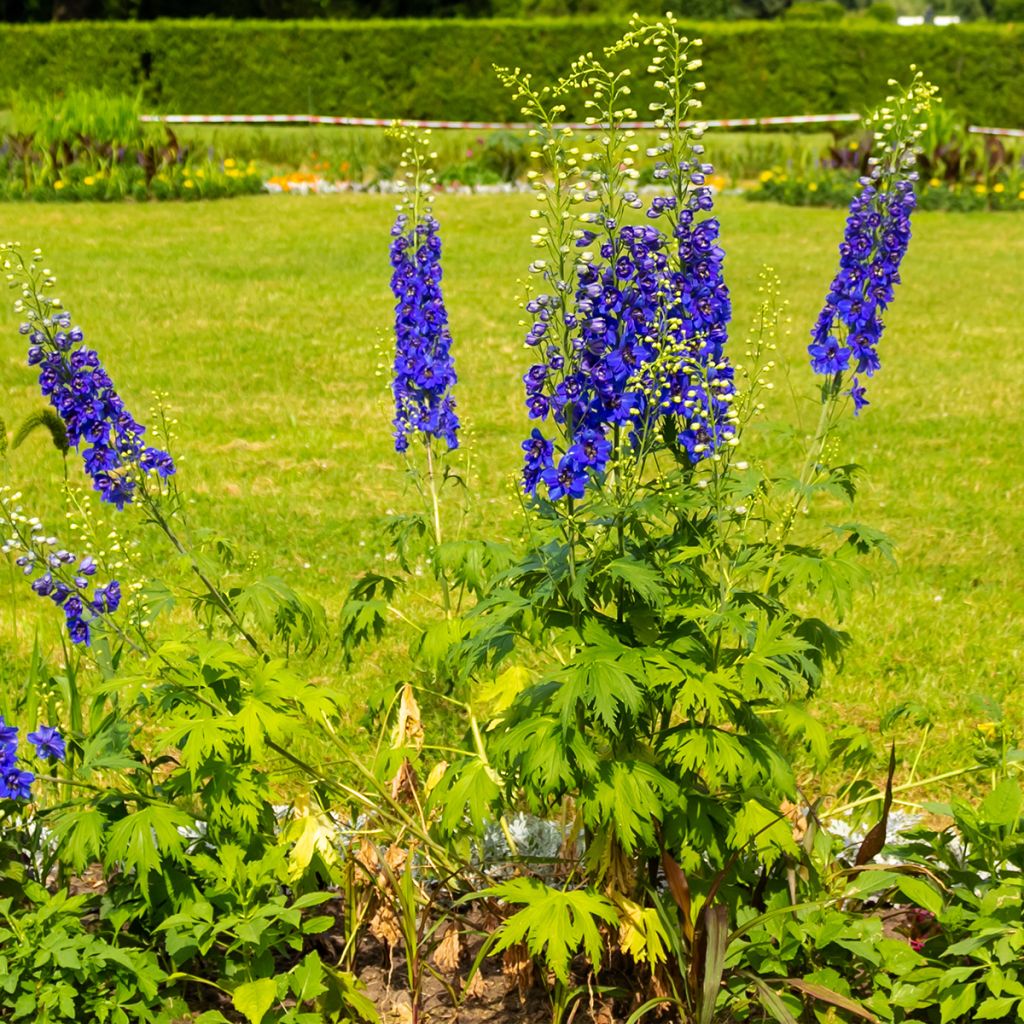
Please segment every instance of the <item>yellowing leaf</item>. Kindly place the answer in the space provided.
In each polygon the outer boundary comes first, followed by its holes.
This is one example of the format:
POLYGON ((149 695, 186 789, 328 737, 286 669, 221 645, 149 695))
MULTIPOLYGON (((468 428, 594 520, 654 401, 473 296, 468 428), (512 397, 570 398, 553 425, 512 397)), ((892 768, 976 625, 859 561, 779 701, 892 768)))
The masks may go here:
POLYGON ((490 715, 497 716, 508 709, 521 691, 527 686, 531 679, 531 673, 523 666, 512 666, 504 671, 493 681, 481 688, 476 700, 478 706, 485 707, 490 715))
POLYGON ((322 812, 307 814, 292 820, 283 833, 283 840, 294 843, 288 855, 288 875, 291 880, 299 878, 309 866, 315 856, 319 855, 323 862, 328 865, 336 864, 340 860, 337 846, 338 832, 332 820, 322 812))
POLYGON ((615 902, 620 914, 619 925, 619 948, 637 962, 655 965, 666 960, 664 941, 665 937, 656 910, 652 908, 644 908, 625 897, 616 897, 615 902))

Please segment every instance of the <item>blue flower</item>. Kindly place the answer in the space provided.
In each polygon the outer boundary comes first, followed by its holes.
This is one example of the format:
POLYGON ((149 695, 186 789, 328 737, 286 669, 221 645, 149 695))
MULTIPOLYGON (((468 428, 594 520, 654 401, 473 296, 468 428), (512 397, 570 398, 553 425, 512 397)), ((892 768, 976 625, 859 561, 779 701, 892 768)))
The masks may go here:
MULTIPOLYGON (((534 496, 542 483, 551 501, 581 497, 588 482, 603 471, 611 455, 613 435, 624 437, 635 447, 662 416, 676 416, 678 441, 693 463, 708 457, 734 433, 727 416, 733 389, 733 372, 723 352, 732 305, 722 272, 724 252, 718 242, 720 226, 714 218, 697 219, 699 211, 711 209, 711 191, 699 182, 682 210, 674 197, 655 197, 647 213, 652 220, 665 216, 671 221, 671 236, 651 225, 618 227, 606 218, 607 239, 600 246, 601 261, 581 262, 576 271, 575 306, 561 317, 566 330, 562 346, 548 345, 546 362, 534 364, 523 377, 529 418, 543 420, 550 414, 563 435, 559 447, 564 454, 555 467, 554 445, 542 461, 531 439, 525 443, 524 490, 534 496)), ((552 299, 540 294, 525 305, 536 319, 526 338, 527 345, 537 346, 537 324, 548 325, 552 299)), ((710 172, 704 164, 695 172, 698 177, 710 172)), ((597 236, 588 230, 584 236, 591 243, 597 236)))
POLYGON ((66 752, 65 743, 56 728, 50 726, 42 725, 34 732, 28 734, 27 739, 35 747, 37 756, 41 759, 49 759, 64 760, 66 752))
POLYGON ((174 461, 167 452, 143 445, 144 427, 129 413, 94 351, 83 346, 83 333, 79 327, 71 328, 70 314, 61 312, 35 324, 23 324, 20 331, 29 335, 28 364, 39 367, 39 388, 64 423, 69 445, 80 451, 85 470, 103 499, 121 509, 133 500, 136 484, 132 471, 139 465, 144 470, 156 470, 162 478, 175 473, 174 461))
POLYGON ((28 800, 31 796, 31 786, 35 779, 35 775, 28 771, 21 770, 15 765, 0 768, 0 798, 6 798, 20 800, 28 800))
POLYGON ((0 715, 0 749, 16 748, 18 740, 18 727, 7 724, 3 716, 4 715, 0 715))
POLYGON ((566 496, 575 499, 583 498, 588 480, 587 468, 576 460, 572 455, 566 454, 560 461, 557 468, 552 467, 544 470, 540 475, 542 481, 548 489, 548 496, 551 501, 555 502, 566 496))
POLYGON ((407 451, 410 435, 421 433, 426 440, 437 438, 443 440, 449 449, 458 448, 459 421, 452 392, 456 379, 447 314, 441 291, 441 247, 438 221, 428 214, 409 230, 407 214, 400 214, 393 228, 390 255, 393 270, 391 288, 396 299, 394 376, 392 388, 395 404, 394 432, 396 452, 407 451))
POLYGON ((858 377, 852 379, 851 387, 847 393, 852 398, 854 406, 854 415, 857 416, 862 409, 871 403, 865 398, 865 388, 860 383, 858 377))
MULTIPOLYGON (((899 284, 899 268, 910 241, 910 216, 916 204, 911 175, 901 176, 902 160, 897 160, 887 176, 878 175, 882 180, 862 179, 860 190, 851 203, 843 241, 840 245, 840 267, 831 285, 823 308, 811 333, 812 341, 808 348, 813 372, 837 378, 854 363, 856 373, 872 376, 881 366, 877 348, 884 326, 882 315, 893 298, 895 284, 899 284)), ((857 379, 848 393, 853 398, 855 416, 867 403, 864 386, 857 379)))

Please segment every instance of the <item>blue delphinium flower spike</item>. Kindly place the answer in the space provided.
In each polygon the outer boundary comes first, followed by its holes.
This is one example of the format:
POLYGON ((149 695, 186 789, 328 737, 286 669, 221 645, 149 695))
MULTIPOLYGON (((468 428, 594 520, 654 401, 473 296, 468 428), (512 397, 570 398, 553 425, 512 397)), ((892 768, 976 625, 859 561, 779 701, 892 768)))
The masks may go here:
POLYGON ((459 422, 452 393, 456 378, 447 313, 441 290, 441 246, 438 221, 428 212, 411 225, 407 213, 400 214, 392 230, 390 253, 393 271, 391 285, 396 300, 393 393, 395 404, 394 432, 396 452, 407 451, 410 436, 418 433, 444 441, 450 450, 458 447, 459 422))

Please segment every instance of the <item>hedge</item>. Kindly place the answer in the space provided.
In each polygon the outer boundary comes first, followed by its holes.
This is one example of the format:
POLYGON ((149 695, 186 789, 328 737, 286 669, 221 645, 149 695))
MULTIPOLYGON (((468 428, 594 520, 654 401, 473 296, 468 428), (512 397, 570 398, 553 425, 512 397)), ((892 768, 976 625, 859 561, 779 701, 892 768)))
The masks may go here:
MULTIPOLYGON (((518 112, 490 70, 493 62, 530 68, 540 81, 564 68, 578 52, 598 49, 617 37, 624 25, 620 20, 599 18, 471 21, 171 21, 0 26, 0 98, 15 87, 48 94, 73 84, 121 90, 141 89, 153 110, 184 113, 307 113, 376 117, 425 117, 455 119, 518 119, 518 112)), ((1024 27, 989 25, 902 28, 883 24, 849 23, 736 22, 693 24, 691 34, 704 38, 705 117, 758 116, 864 110, 883 97, 889 77, 906 78, 908 64, 915 61, 942 89, 947 105, 964 111, 973 122, 1013 127, 1024 125, 1024 91, 1013 87, 1024 79, 1024 27)), ((635 88, 635 103, 643 116, 648 99, 643 88, 635 88)))

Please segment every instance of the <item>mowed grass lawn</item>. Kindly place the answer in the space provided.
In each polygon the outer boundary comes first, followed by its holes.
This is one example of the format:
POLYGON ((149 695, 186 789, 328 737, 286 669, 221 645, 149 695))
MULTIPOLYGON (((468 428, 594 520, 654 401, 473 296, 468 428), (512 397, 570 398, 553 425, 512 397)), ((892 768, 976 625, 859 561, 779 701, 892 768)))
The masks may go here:
MULTIPOLYGON (((61 283, 59 294, 102 357, 129 405, 145 420, 152 390, 165 391, 177 420, 181 482, 195 499, 195 519, 230 537, 262 570, 278 572, 320 596, 334 613, 352 577, 384 558, 378 520, 388 511, 418 507, 390 441, 387 368, 391 306, 387 252, 393 201, 381 196, 283 197, 180 205, 8 205, 0 208, 0 236, 42 248, 61 283)), ((936 772, 968 761, 977 726, 992 716, 974 702, 981 693, 1001 703, 1018 733, 1024 724, 1021 651, 1024 616, 1024 330, 1024 216, 916 214, 913 241, 882 345, 883 372, 870 383, 870 409, 843 429, 842 455, 866 468, 856 517, 889 533, 897 546, 898 567, 879 565, 874 593, 862 593, 848 625, 856 641, 843 674, 826 683, 816 707, 829 723, 853 720, 873 726, 888 707, 903 699, 919 702, 937 722, 920 767, 936 772)), ((518 514, 511 484, 526 426, 520 379, 531 358, 522 346, 516 297, 530 257, 528 198, 468 196, 439 198, 447 299, 460 378, 458 397, 473 460, 474 530, 490 537, 514 537, 518 514)), ((834 268, 844 217, 841 211, 788 209, 725 197, 719 202, 738 348, 752 323, 759 267, 772 264, 790 301, 791 332, 779 349, 793 389, 780 373, 771 418, 812 424, 814 387, 803 349, 834 268)), ((10 426, 41 404, 10 312, 0 360, 1 414, 10 426)), ((14 480, 37 509, 56 509, 60 461, 41 435, 11 454, 14 480)), ((29 594, 18 603, 23 626, 39 613, 55 628, 53 611, 29 594)), ((0 638, 12 653, 9 597, 1 596, 0 638)), ((12 654, 7 685, 19 686, 18 656, 12 654)), ((334 659, 331 674, 357 691, 334 659)), ((400 672, 398 653, 377 663, 400 672)))

